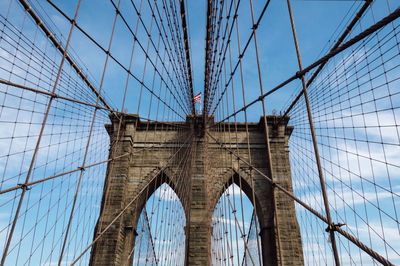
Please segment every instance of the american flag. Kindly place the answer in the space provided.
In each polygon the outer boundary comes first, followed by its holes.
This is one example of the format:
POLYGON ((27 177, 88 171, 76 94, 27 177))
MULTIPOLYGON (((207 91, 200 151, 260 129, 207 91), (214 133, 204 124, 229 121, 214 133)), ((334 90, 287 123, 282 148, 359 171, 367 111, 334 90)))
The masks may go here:
POLYGON ((195 102, 200 103, 201 103, 201 91, 199 94, 195 95, 193 99, 194 99, 195 102))

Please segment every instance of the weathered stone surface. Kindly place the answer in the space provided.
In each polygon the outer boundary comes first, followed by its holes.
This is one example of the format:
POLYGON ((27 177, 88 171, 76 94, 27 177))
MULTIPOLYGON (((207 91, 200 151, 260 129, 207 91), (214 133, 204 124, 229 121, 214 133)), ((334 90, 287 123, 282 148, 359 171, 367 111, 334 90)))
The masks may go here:
MULTIPOLYGON (((303 265, 303 257, 300 233, 293 200, 275 189, 271 185, 264 177, 221 147, 207 134, 206 130, 219 142, 249 162, 265 175, 269 174, 264 123, 264 117, 257 123, 249 123, 246 127, 245 123, 224 123, 214 127, 212 116, 206 129, 202 128, 202 117, 188 117, 186 122, 167 123, 147 122, 140 121, 136 115, 125 115, 121 130, 117 133, 119 120, 111 116, 112 124, 106 126, 111 138, 110 157, 131 153, 108 164, 108 175, 104 189, 101 214, 94 237, 102 231, 128 203, 133 202, 124 213, 97 242, 92 249, 90 265, 121 265, 133 262, 128 260, 136 235, 136 227, 139 216, 146 201, 162 183, 167 182, 177 194, 184 208, 187 223, 185 228, 186 238, 186 265, 210 265, 211 255, 211 237, 212 233, 211 220, 215 206, 219 198, 230 184, 237 183, 255 205, 260 227, 263 261, 263 265, 303 265), (169 158, 176 152, 182 141, 190 137, 189 142, 176 154, 177 160, 191 153, 188 166, 182 167, 168 163, 169 158), (278 247, 277 232, 277 223, 280 231, 281 247, 278 247), (277 213, 274 212, 274 200, 277 207, 277 213)), ((269 130, 272 170, 274 181, 292 192, 292 184, 290 171, 288 141, 293 128, 287 126, 288 119, 284 119, 282 124, 276 124, 280 117, 268 116, 267 121, 269 130)))

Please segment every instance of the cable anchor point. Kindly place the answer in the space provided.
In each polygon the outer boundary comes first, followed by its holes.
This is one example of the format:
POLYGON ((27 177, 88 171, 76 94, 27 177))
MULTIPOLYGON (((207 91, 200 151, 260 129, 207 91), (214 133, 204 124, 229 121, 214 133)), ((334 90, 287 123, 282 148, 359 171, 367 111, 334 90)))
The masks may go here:
POLYGON ((27 184, 18 184, 18 187, 27 191, 31 189, 27 184))
POLYGON ((346 224, 344 223, 339 223, 335 224, 330 224, 325 230, 326 232, 337 231, 337 228, 340 227, 344 226, 346 224))

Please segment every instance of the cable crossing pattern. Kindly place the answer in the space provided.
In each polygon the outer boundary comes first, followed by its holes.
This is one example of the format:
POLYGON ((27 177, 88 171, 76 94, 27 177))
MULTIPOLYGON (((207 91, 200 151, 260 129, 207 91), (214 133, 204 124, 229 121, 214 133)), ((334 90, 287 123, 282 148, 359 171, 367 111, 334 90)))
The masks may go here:
POLYGON ((341 265, 398 265, 400 260, 400 6, 396 0, 337 1, 311 1, 297 0, 275 1, 208 0, 203 2, 180 0, 104 0, 100 1, 4 0, 0 4, 0 233, 1 265, 341 265))

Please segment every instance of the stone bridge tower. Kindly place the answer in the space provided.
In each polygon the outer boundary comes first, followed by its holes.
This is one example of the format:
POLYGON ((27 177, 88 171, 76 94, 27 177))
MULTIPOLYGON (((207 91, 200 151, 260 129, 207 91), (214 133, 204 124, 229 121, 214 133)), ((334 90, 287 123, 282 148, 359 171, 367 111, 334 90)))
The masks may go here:
MULTIPOLYGON (((299 227, 295 213, 294 201, 276 189, 275 200, 277 207, 277 219, 274 219, 273 200, 271 196, 272 186, 264 177, 252 171, 254 183, 254 193, 251 184, 249 167, 233 159, 228 150, 221 149, 215 140, 234 150, 244 159, 248 159, 246 124, 242 123, 226 123, 219 126, 231 127, 231 131, 219 132, 212 126, 213 118, 209 118, 207 130, 203 128, 202 116, 188 116, 185 122, 143 122, 136 115, 126 114, 123 119, 121 129, 117 137, 119 120, 112 116, 110 125, 106 127, 111 139, 110 156, 116 157, 130 152, 130 156, 123 156, 108 165, 109 182, 105 184, 100 217, 94 234, 95 238, 128 204, 132 203, 124 213, 93 246, 90 261, 90 265, 133 265, 127 259, 135 241, 138 218, 146 201, 162 183, 167 182, 177 194, 184 208, 186 219, 186 249, 185 265, 210 265, 211 255, 212 215, 218 199, 232 182, 242 185, 242 189, 252 202, 254 194, 260 230, 263 265, 303 265, 303 254, 299 227), (187 149, 191 149, 191 163, 185 166, 172 168, 167 166, 172 153, 177 151, 176 139, 186 139, 191 136, 189 141, 176 157, 185 156, 187 149), (278 249, 276 235, 276 220, 279 224, 282 247, 278 249), (185 176, 177 183, 173 176, 185 176), (183 185, 189 189, 176 189, 183 185), (153 133, 147 135, 149 127, 153 133), (114 147, 117 138, 118 147, 114 147)), ((287 125, 288 118, 280 120, 278 116, 267 116, 274 181, 292 192, 292 185, 289 158, 288 141, 293 128, 287 125)), ((257 123, 247 123, 252 165, 266 174, 267 170, 266 142, 264 128, 264 117, 257 123)))

